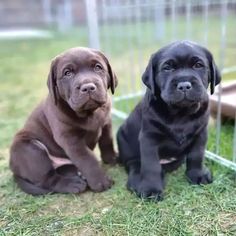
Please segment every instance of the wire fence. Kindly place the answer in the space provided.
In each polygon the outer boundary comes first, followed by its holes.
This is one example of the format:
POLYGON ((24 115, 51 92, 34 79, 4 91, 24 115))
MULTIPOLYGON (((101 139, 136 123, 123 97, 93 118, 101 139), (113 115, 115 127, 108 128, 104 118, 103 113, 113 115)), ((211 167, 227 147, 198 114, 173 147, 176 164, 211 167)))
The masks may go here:
MULTIPOLYGON (((234 24, 236 13, 236 2, 223 0, 213 1, 191 1, 171 0, 167 1, 159 0, 106 0, 100 1, 92 0, 87 7, 89 10, 87 15, 90 35, 90 43, 91 47, 100 48, 109 55, 120 54, 121 60, 118 70, 120 84, 118 90, 118 94, 114 99, 113 115, 122 120, 126 118, 144 92, 144 88, 141 81, 141 75, 148 61, 149 56, 154 52, 158 50, 161 46, 176 40, 186 39, 195 41, 207 47, 212 51, 218 66, 222 74, 222 85, 218 86, 217 101, 217 110, 214 115, 216 119, 210 121, 209 130, 209 138, 211 141, 206 152, 207 157, 236 171, 236 126, 234 120, 236 117, 236 99, 232 102, 233 106, 231 108, 234 115, 229 120, 222 114, 224 103, 224 85, 228 80, 236 84, 236 69, 234 61, 236 52, 235 29, 234 24), (97 19, 98 24, 89 24, 89 18, 97 19), (226 153, 223 145, 226 145, 231 148, 226 153)), ((236 90, 234 90, 230 95, 235 98, 236 90)))

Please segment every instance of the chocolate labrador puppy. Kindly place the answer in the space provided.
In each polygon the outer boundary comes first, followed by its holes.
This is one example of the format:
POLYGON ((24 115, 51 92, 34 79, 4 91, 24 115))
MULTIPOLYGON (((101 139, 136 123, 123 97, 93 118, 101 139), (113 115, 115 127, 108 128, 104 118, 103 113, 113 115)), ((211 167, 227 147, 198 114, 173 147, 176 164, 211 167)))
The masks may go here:
POLYGON ((113 182, 105 173, 99 165, 93 152, 96 144, 98 143, 101 151, 101 157, 104 163, 114 164, 116 154, 113 147, 111 119, 110 113, 111 103, 107 91, 110 88, 113 94, 117 84, 117 80, 107 59, 101 52, 91 49, 78 47, 70 49, 59 55, 52 61, 48 79, 49 96, 33 111, 26 122, 24 128, 17 133, 13 141, 10 151, 10 167, 13 172, 15 180, 23 191, 33 195, 44 194, 52 192, 67 193, 79 193, 84 191, 88 187, 92 190, 98 192, 110 188, 113 182))
POLYGON ((204 153, 207 140, 207 128, 209 112, 207 88, 210 83, 211 95, 214 91, 214 86, 220 82, 221 77, 215 64, 212 55, 207 49, 188 41, 181 41, 170 44, 152 55, 142 79, 147 88, 144 98, 140 102, 124 123, 118 130, 117 137, 120 161, 124 164, 128 172, 128 178, 127 187, 132 191, 136 192, 138 196, 145 198, 153 198, 157 200, 162 199, 162 194, 164 186, 164 172, 176 169, 186 158, 186 174, 189 181, 194 184, 207 184, 212 182, 212 177, 210 171, 203 166, 204 153))

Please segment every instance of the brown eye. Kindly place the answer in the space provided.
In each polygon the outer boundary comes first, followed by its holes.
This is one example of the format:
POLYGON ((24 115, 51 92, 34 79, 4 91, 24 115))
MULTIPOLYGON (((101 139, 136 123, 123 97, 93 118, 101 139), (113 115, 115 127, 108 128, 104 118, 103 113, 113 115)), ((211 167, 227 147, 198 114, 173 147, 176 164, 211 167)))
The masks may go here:
POLYGON ((73 71, 69 69, 66 69, 64 72, 64 76, 67 76, 68 77, 73 75, 73 71))
POLYGON ((176 64, 174 60, 171 59, 167 61, 163 64, 162 69, 164 72, 170 72, 175 70, 176 68, 177 70, 176 65, 176 64))
POLYGON ((165 71, 169 71, 174 69, 173 68, 171 65, 167 64, 163 67, 164 72, 165 71))
POLYGON ((198 69, 199 68, 203 68, 204 66, 202 63, 198 62, 196 62, 193 67, 198 69))
POLYGON ((163 70, 167 72, 172 71, 176 70, 175 69, 175 65, 172 63, 165 63, 163 67, 163 70))
POLYGON ((102 68, 101 64, 97 63, 97 65, 96 63, 94 68, 95 72, 99 72, 103 70, 103 66, 102 68))

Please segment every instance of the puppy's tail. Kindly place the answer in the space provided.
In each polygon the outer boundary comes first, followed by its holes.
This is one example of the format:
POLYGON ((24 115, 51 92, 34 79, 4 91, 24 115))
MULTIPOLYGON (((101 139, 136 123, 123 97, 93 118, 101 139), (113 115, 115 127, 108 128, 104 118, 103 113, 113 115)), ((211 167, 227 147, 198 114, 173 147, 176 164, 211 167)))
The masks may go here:
POLYGON ((29 181, 25 179, 18 176, 14 175, 14 179, 17 184, 23 191, 27 193, 35 196, 37 195, 41 195, 51 193, 51 191, 47 189, 45 189, 41 187, 37 186, 29 181))

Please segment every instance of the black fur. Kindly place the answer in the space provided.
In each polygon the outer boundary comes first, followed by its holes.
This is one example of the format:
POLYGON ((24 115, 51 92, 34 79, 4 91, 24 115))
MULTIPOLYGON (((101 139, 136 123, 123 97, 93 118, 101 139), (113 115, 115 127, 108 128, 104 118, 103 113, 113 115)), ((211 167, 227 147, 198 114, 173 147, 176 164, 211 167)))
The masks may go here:
POLYGON ((138 196, 146 198, 162 199, 162 194, 164 186, 164 175, 166 171, 171 171, 179 167, 182 163, 186 161, 186 174, 189 181, 194 184, 206 184, 212 182, 212 177, 210 171, 203 166, 204 153, 207 140, 207 127, 209 114, 207 88, 210 83, 211 93, 214 93, 214 86, 220 82, 221 77, 215 64, 211 54, 208 50, 194 43, 187 41, 180 41, 169 45, 161 49, 151 56, 149 63, 142 77, 142 79, 147 88, 144 98, 140 102, 124 123, 119 129, 117 135, 117 139, 119 151, 120 161, 125 166, 129 176, 127 184, 128 189, 137 193, 138 196), (163 163, 163 159, 169 159, 171 163, 163 163))

